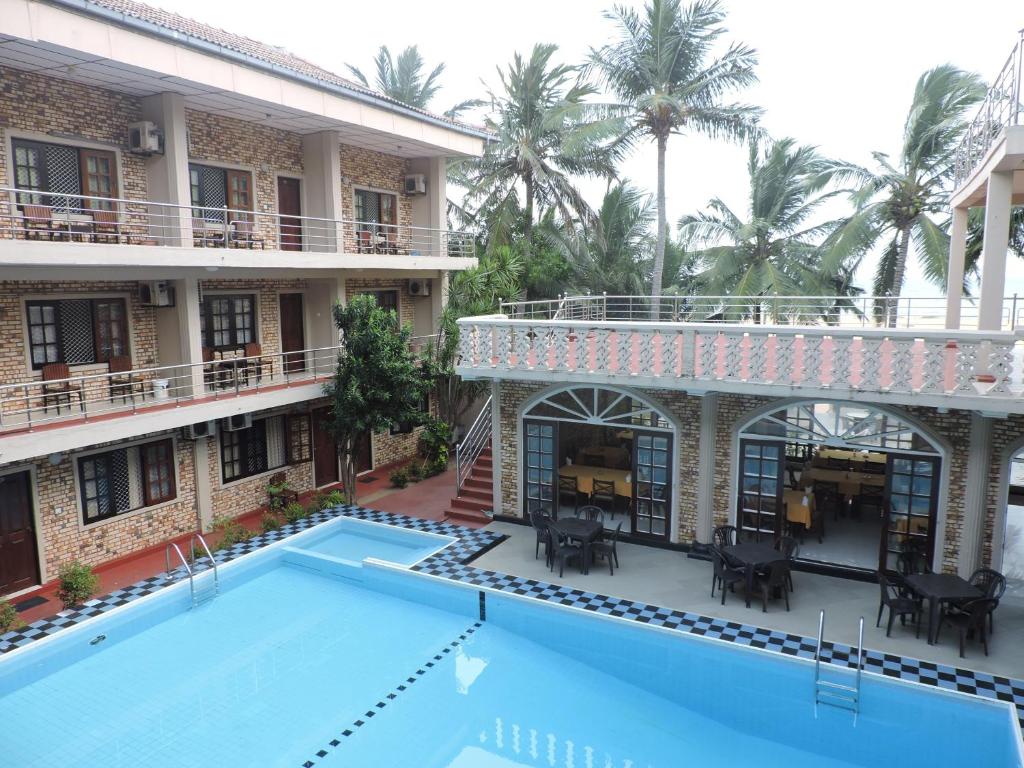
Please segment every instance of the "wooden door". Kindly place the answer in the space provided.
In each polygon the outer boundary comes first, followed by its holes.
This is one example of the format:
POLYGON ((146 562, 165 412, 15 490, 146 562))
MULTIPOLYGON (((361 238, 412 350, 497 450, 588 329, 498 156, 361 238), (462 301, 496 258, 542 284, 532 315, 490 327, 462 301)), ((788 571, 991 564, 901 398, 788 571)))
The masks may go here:
POLYGON ((280 215, 279 224, 280 230, 279 234, 280 246, 281 250, 297 251, 302 250, 302 233, 301 208, 300 179, 278 177, 278 211, 280 215))
POLYGON ((369 471, 373 469, 371 435, 368 431, 362 435, 357 441, 356 448, 356 473, 359 474, 369 471))
POLYGON ((304 330, 303 295, 299 293, 281 293, 279 297, 279 318, 284 371, 288 374, 306 370, 305 356, 302 351, 305 347, 304 330))
POLYGON ((528 517, 531 512, 538 511, 548 515, 557 516, 556 501, 557 470, 556 457, 558 441, 558 422, 526 419, 523 423, 527 441, 524 450, 524 514, 528 517))
POLYGON ((784 443, 743 439, 740 444, 740 486, 738 490, 738 506, 737 525, 746 536, 757 541, 774 538, 782 532, 783 471, 785 466, 784 443))
POLYGON ((330 411, 327 407, 312 410, 312 424, 314 471, 314 481, 316 486, 320 487, 339 482, 339 460, 336 442, 330 428, 330 411))
POLYGON ((39 569, 34 522, 30 475, 28 471, 0 477, 0 596, 31 587, 39 583, 39 569))
POLYGON ((879 564, 879 569, 897 569, 900 554, 913 552, 924 557, 928 565, 932 566, 940 471, 940 460, 936 457, 931 457, 890 453, 887 457, 887 464, 884 507, 886 511, 886 518, 883 527, 879 564))
POLYGON ((632 470, 632 509, 631 530, 634 535, 656 538, 668 539, 670 531, 672 464, 672 444, 671 435, 667 433, 641 432, 635 429, 633 443, 632 470))

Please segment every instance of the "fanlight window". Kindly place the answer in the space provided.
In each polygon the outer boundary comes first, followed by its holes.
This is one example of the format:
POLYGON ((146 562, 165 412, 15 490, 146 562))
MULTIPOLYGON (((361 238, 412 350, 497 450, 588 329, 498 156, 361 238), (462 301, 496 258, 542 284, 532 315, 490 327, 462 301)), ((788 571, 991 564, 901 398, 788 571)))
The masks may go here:
POLYGON ((894 416, 864 405, 849 403, 801 403, 770 413, 751 423, 743 431, 743 435, 760 439, 774 438, 788 442, 814 443, 829 446, 871 450, 887 450, 935 455, 939 452, 914 426, 894 416))
POLYGON ((612 390, 593 387, 572 387, 552 394, 532 406, 524 415, 530 418, 547 418, 567 421, 614 426, 669 430, 672 426, 658 411, 648 404, 628 394, 612 390))

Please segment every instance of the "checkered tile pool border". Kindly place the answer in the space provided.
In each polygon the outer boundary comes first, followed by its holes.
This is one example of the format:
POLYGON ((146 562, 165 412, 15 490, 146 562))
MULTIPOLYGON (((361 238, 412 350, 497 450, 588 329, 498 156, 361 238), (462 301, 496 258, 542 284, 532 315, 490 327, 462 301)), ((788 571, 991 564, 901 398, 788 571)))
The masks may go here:
MULTIPOLYGON (((412 570, 473 586, 593 612, 806 659, 814 659, 815 639, 622 599, 472 567, 470 562, 508 537, 492 532, 345 505, 311 514, 304 519, 214 554, 218 563, 227 562, 335 517, 346 516, 454 537, 457 541, 414 566, 412 570)), ((889 677, 1012 703, 1016 707, 1019 723, 1024 730, 1024 681, 867 649, 864 670, 889 677)), ((80 610, 70 611, 35 622, 24 629, 0 636, 0 654, 29 644, 89 618, 130 602, 178 581, 184 574, 181 568, 169 575, 155 576, 86 603, 80 610)), ((825 642, 821 661, 845 668, 856 667, 856 650, 850 646, 825 642)))

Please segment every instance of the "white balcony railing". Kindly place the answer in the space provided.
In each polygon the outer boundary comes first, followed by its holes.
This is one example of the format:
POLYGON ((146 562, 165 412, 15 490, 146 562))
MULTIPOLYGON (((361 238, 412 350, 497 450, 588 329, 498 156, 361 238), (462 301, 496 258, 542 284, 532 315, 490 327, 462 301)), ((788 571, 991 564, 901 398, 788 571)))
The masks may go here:
MULTIPOLYGON (((943 297, 900 297, 770 296, 748 297, 738 296, 612 296, 603 295, 567 296, 552 300, 501 303, 501 313, 519 319, 688 322, 752 325, 789 325, 855 328, 889 327, 917 329, 941 329, 946 327, 947 298, 943 297)), ((1002 329, 1010 331, 1024 327, 1024 299, 1011 296, 1004 299, 1002 329)), ((978 319, 978 299, 966 296, 961 301, 959 316, 961 328, 976 327, 978 319)))
POLYGON ((955 153, 954 166, 954 186, 959 187, 977 168, 1005 128, 1021 124, 1024 108, 1021 102, 1022 82, 1024 75, 1024 30, 1022 30, 1008 58, 993 82, 976 116, 969 125, 962 140, 955 153))
POLYGON ((475 256, 473 233, 405 225, 287 215, 279 213, 178 205, 162 202, 51 193, 0 186, 0 239, 42 240, 105 244, 160 245, 405 256, 475 256))
POLYGON ((718 324, 576 320, 522 320, 496 315, 460 319, 458 374, 471 378, 532 379, 547 381, 588 381, 698 390, 745 392, 770 396, 813 393, 829 397, 857 396, 915 404, 954 406, 963 397, 964 407, 990 406, 993 411, 1024 412, 1024 333, 887 329, 850 329, 804 326, 731 326, 718 324))
POLYGON ((280 353, 230 357, 200 363, 142 368, 122 372, 81 375, 61 379, 37 380, 0 386, 0 433, 28 430, 61 422, 79 422, 132 414, 143 411, 239 397, 271 389, 324 380, 335 373, 340 347, 335 346, 280 353))

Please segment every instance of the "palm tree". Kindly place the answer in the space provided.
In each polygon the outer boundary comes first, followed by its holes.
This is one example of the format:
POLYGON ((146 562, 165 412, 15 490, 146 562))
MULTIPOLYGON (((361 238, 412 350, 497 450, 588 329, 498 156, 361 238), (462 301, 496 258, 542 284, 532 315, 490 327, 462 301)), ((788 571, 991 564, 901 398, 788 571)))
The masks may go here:
MULTIPOLYGON (((853 197, 858 209, 838 230, 831 244, 841 259, 871 250, 881 242, 884 246, 874 277, 873 292, 878 296, 898 298, 902 291, 910 248, 913 243, 926 277, 944 287, 948 260, 948 235, 934 219, 947 210, 953 164, 952 158, 965 127, 965 112, 984 98, 986 87, 978 76, 947 64, 925 71, 917 81, 910 110, 904 126, 902 148, 895 163, 883 152, 872 153, 879 169, 849 168, 859 177, 860 185, 853 197)), ((885 315, 889 326, 896 320, 897 301, 885 301, 885 315)))
POLYGON ((582 80, 580 68, 552 62, 555 45, 537 44, 527 60, 517 53, 507 70, 498 69, 500 89, 488 93, 492 109, 485 126, 497 137, 488 143, 483 156, 456 169, 463 174, 468 191, 467 198, 486 222, 509 220, 510 212, 517 212, 524 241, 529 248, 538 208, 554 208, 563 221, 593 218, 593 212, 576 187, 572 177, 594 175, 611 177, 621 148, 622 121, 614 117, 605 107, 585 101, 595 94, 594 88, 582 80))
POLYGON ((751 134, 760 110, 744 104, 722 103, 725 95, 755 82, 756 51, 746 45, 734 43, 718 58, 712 58, 712 50, 726 30, 723 25, 726 15, 717 0, 698 0, 682 9, 679 0, 650 0, 642 14, 618 5, 607 16, 618 26, 618 39, 590 53, 591 62, 631 116, 630 138, 645 136, 657 143, 657 233, 651 289, 654 298, 661 293, 667 226, 665 203, 665 157, 669 136, 690 131, 714 137, 741 139, 751 134))
MULTIPOLYGON (((445 63, 438 64, 428 73, 424 75, 425 63, 415 44, 405 48, 395 60, 387 46, 381 46, 374 59, 376 74, 373 86, 359 68, 351 64, 345 64, 354 77, 366 88, 374 88, 385 95, 407 105, 421 109, 427 109, 433 98, 441 87, 438 81, 445 68, 445 63)), ((460 102, 444 112, 446 116, 454 119, 468 109, 480 105, 481 101, 474 99, 460 102)))
MULTIPOLYGON (((709 200, 706 212, 682 217, 679 223, 681 236, 705 247, 696 254, 703 268, 694 281, 707 294, 743 297, 769 297, 773 295, 820 295, 826 287, 851 293, 849 265, 834 263, 824 256, 819 244, 838 222, 816 222, 821 204, 841 191, 826 189, 844 170, 843 166, 821 157, 813 146, 797 146, 793 139, 778 140, 763 151, 754 141, 750 147, 748 165, 750 187, 748 211, 744 217, 736 213, 720 198, 709 200)), ((760 320, 763 302, 754 300, 749 308, 756 322, 760 320)), ((783 311, 803 315, 807 310, 782 307, 783 311)))

